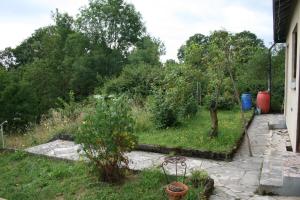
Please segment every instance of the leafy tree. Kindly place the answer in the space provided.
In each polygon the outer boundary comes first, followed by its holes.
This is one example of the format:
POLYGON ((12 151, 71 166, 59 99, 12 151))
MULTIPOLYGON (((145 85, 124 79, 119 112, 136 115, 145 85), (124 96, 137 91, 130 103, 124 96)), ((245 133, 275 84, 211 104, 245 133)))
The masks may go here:
POLYGON ((285 83, 285 76, 282 75, 285 74, 285 50, 286 50, 285 46, 281 45, 277 45, 273 52, 272 61, 272 80, 272 90, 271 107, 273 111, 283 111, 284 93, 285 87, 284 89, 285 83))
POLYGON ((246 63, 247 63, 257 51, 265 49, 265 47, 262 40, 257 38, 257 36, 249 31, 244 31, 233 35, 232 40, 232 44, 234 48, 234 58, 237 60, 235 61, 241 64, 246 63))
POLYGON ((0 68, 10 69, 11 68, 17 64, 16 62, 16 58, 15 58, 13 50, 11 48, 7 48, 2 51, 0 51, 0 68))
POLYGON ((267 80, 268 58, 268 51, 264 50, 257 50, 252 56, 248 61, 248 62, 242 65, 236 70, 238 86, 240 91, 250 92, 255 95, 258 91, 265 90, 267 87, 267 80))
POLYGON ((202 66, 203 62, 202 61, 203 57, 205 56, 207 43, 208 41, 208 37, 201 34, 196 34, 192 36, 186 41, 186 43, 179 48, 177 56, 179 61, 183 62, 183 61, 187 64, 189 64, 193 66, 202 66))
POLYGON ((210 100, 209 106, 212 125, 210 134, 213 138, 218 135, 218 119, 217 112, 218 106, 222 85, 226 75, 226 68, 229 64, 229 56, 231 45, 231 35, 226 31, 220 30, 222 31, 216 31, 211 34, 209 38, 208 52, 206 57, 208 82, 210 89, 211 87, 210 93, 208 93, 210 100))
POLYGON ((27 83, 19 80, 18 73, 14 71, 6 72, 0 70, 0 79, 1 77, 0 86, 1 87, 0 94, 0 105, 1 103, 0 121, 8 120, 8 125, 9 129, 15 131, 24 130, 26 124, 36 121, 36 117, 38 113, 38 109, 36 106, 38 100, 36 94, 32 93, 30 85, 27 83), (18 128, 23 127, 20 129, 18 128))
POLYGON ((129 54, 128 59, 129 64, 134 65, 145 64, 155 66, 161 65, 160 60, 160 56, 165 54, 165 49, 164 45, 160 40, 146 36, 136 43, 136 48, 129 54))
POLYGON ((88 35, 91 40, 99 44, 104 44, 110 48, 119 50, 125 54, 128 52, 129 48, 139 41, 145 30, 144 26, 141 20, 141 15, 137 12, 132 4, 125 3, 123 0, 90 0, 88 7, 83 8, 80 13, 79 17, 77 20, 79 30, 88 35))

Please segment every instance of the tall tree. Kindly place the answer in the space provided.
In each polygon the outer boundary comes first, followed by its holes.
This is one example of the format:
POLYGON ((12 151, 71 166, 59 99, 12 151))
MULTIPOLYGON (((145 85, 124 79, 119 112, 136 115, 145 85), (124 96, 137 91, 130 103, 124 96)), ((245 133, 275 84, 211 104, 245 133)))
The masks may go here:
POLYGON ((129 53, 128 59, 128 63, 131 65, 145 64, 152 65, 161 65, 160 60, 160 56, 165 54, 165 47, 163 43, 158 39, 154 38, 151 38, 150 36, 146 36, 136 43, 136 46, 130 54, 129 53))
POLYGON ((78 20, 77 20, 79 29, 95 42, 101 44, 101 43, 106 45, 112 49, 118 49, 124 54, 128 53, 129 48, 133 45, 140 40, 141 36, 144 34, 145 30, 141 17, 140 13, 136 11, 133 5, 129 4, 122 0, 90 0, 88 7, 83 8, 80 13, 78 20))
POLYGON ((205 55, 208 42, 208 37, 202 34, 199 34, 199 33, 190 37, 186 42, 186 43, 179 48, 177 55, 179 61, 182 62, 184 61, 186 63, 198 67, 202 65, 203 63, 203 61, 202 60, 205 55))

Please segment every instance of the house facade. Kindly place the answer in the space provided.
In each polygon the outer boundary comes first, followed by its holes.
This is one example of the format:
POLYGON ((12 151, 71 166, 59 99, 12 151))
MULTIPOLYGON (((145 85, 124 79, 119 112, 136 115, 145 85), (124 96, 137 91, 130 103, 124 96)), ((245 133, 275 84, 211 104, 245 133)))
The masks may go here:
POLYGON ((299 95, 300 84, 299 79, 300 73, 299 69, 300 51, 300 43, 299 39, 300 37, 299 33, 300 29, 300 0, 273 0, 274 35, 274 39, 275 43, 285 43, 286 45, 285 75, 285 91, 284 114, 286 119, 286 123, 288 130, 292 146, 294 152, 300 152, 300 108, 299 104, 300 100, 299 95))

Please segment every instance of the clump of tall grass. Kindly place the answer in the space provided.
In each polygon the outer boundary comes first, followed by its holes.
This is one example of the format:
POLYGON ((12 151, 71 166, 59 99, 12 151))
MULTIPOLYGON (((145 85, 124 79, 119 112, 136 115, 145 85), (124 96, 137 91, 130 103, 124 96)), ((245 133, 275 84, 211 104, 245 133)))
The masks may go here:
POLYGON ((62 102, 63 106, 57 109, 50 109, 48 114, 42 116, 40 122, 36 124, 32 124, 27 127, 27 131, 23 134, 11 134, 5 138, 5 142, 7 147, 16 148, 25 148, 34 145, 41 144, 47 142, 51 139, 58 134, 67 134, 71 135, 75 134, 77 130, 83 119, 83 115, 90 106, 85 107, 83 103, 75 103, 74 99, 70 98, 70 102, 63 102, 62 100, 58 100, 62 102))
POLYGON ((149 130, 154 127, 153 123, 151 119, 151 113, 146 109, 138 105, 134 104, 132 106, 132 114, 135 121, 135 132, 140 132, 149 130))

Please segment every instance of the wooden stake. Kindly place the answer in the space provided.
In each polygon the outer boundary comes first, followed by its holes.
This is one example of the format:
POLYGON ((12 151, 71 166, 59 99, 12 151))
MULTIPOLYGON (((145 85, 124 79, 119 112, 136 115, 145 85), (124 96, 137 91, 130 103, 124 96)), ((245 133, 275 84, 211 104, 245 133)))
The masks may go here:
POLYGON ((246 125, 247 121, 246 121, 242 107, 242 105, 239 95, 239 93, 234 80, 233 77, 232 72, 229 66, 226 67, 230 75, 230 78, 233 85, 235 96, 239 104, 240 109, 241 113, 241 116, 242 118, 244 131, 246 135, 248 143, 249 154, 251 158, 253 156, 252 151, 250 140, 250 138, 248 134, 246 125))

